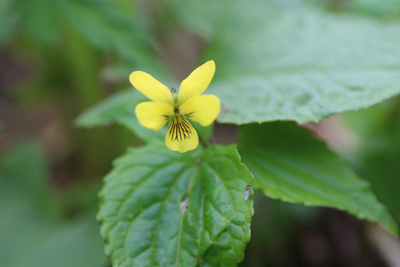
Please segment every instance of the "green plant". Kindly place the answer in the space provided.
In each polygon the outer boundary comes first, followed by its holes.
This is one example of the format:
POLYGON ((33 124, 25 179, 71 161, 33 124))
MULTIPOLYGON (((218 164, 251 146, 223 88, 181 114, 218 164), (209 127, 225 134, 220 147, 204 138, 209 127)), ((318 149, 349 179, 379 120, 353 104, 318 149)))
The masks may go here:
MULTIPOLYGON (((105 241, 106 252, 114 266, 235 266, 244 259, 244 250, 250 238, 250 225, 253 212, 253 199, 244 200, 244 192, 247 185, 260 189, 265 196, 293 203, 334 208, 345 211, 358 218, 376 222, 393 233, 398 234, 398 226, 387 208, 378 201, 368 182, 357 175, 349 164, 328 149, 322 141, 316 139, 311 132, 287 120, 299 123, 316 122, 338 113, 366 108, 394 96, 400 92, 398 69, 400 60, 399 40, 400 26, 397 22, 384 22, 377 16, 364 12, 366 3, 355 3, 341 13, 332 14, 326 11, 329 5, 316 7, 314 1, 256 1, 246 4, 242 1, 168 1, 168 7, 181 22, 207 39, 208 43, 201 57, 203 62, 214 59, 218 70, 207 92, 216 95, 221 100, 222 110, 218 117, 217 122, 241 125, 237 145, 200 145, 195 151, 182 154, 168 150, 163 142, 166 131, 154 132, 139 125, 134 112, 136 105, 146 99, 131 88, 115 95, 82 114, 76 122, 79 127, 90 127, 104 125, 114 122, 126 127, 145 143, 143 147, 129 148, 125 154, 114 162, 113 170, 105 177, 105 183, 100 195, 100 210, 97 216, 101 224, 101 233, 105 241)), ((209 142, 210 130, 197 125, 199 132, 204 131, 205 144, 209 142)), ((166 77, 167 86, 177 88, 177 84, 166 77)))

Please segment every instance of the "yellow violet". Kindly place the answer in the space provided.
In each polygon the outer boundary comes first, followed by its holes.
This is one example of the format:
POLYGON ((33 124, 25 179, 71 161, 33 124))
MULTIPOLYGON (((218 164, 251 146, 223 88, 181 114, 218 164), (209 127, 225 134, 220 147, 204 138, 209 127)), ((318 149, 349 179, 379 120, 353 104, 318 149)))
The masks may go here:
POLYGON ((168 87, 158 81, 150 75, 141 71, 136 71, 131 74, 129 78, 132 85, 139 91, 153 101, 139 103, 134 110, 140 124, 145 127, 156 131, 160 130, 166 123, 170 119, 167 133, 165 138, 166 146, 171 150, 183 153, 195 149, 199 144, 198 134, 188 119, 198 122, 203 126, 209 126, 217 117, 221 108, 220 100, 215 95, 201 95, 208 87, 215 73, 215 63, 211 60, 194 70, 181 84, 176 99, 174 89, 170 91, 168 87))

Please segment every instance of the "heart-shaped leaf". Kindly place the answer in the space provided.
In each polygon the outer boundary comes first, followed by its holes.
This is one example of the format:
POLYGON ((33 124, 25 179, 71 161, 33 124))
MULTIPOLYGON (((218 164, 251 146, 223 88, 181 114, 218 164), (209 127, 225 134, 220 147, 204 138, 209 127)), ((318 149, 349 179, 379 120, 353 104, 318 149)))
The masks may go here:
POLYGON ((247 184, 252 184, 253 176, 242 163, 235 147, 211 147, 203 153, 199 149, 190 153, 182 154, 168 150, 164 145, 154 145, 130 150, 127 154, 116 161, 113 170, 105 177, 105 184, 100 194, 100 209, 98 216, 101 226, 101 233, 105 241, 106 254, 110 257, 113 266, 235 266, 243 260, 245 247, 250 238, 250 223, 253 212, 253 199, 244 200, 244 191, 247 184))
POLYGON ((260 188, 268 197, 280 199, 287 202, 300 203, 310 206, 323 206, 344 210, 360 219, 365 219, 376 222, 394 233, 398 233, 398 227, 386 207, 380 204, 371 190, 368 182, 358 177, 347 163, 341 160, 333 153, 328 150, 325 144, 315 139, 307 130, 290 123, 267 123, 262 125, 254 124, 241 127, 239 145, 239 149, 243 161, 255 175, 255 188, 260 188))

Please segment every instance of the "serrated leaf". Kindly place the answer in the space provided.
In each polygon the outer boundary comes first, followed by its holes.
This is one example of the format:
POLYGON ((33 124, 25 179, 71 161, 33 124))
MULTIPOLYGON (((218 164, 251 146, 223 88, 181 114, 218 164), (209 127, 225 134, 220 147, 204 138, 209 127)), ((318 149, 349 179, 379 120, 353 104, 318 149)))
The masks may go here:
MULTIPOLYGON (((243 1, 231 1, 224 11, 222 25, 213 25, 215 31, 205 57, 215 60, 217 68, 215 79, 207 92, 216 95, 221 99, 223 111, 218 118, 219 122, 239 124, 279 120, 292 120, 302 123, 310 121, 317 121, 343 111, 364 108, 400 93, 400 51, 397 46, 400 41, 400 26, 394 23, 388 24, 356 16, 343 16, 324 13, 318 10, 289 6, 271 0, 269 1, 253 1, 251 5, 244 4, 243 1)), ((213 11, 202 16, 194 6, 204 4, 198 1, 185 1, 178 10, 185 10, 189 26, 196 24, 196 29, 207 23, 201 20, 215 13, 213 11)))
POLYGON ((244 201, 243 194, 247 184, 252 184, 253 176, 242 163, 235 147, 211 147, 198 158, 202 152, 198 149, 190 153, 181 154, 168 150, 162 145, 153 145, 141 148, 131 149, 114 163, 114 169, 105 177, 105 184, 100 194, 100 210, 97 216, 101 226, 101 233, 105 241, 106 254, 110 257, 113 266, 218 266, 236 266, 244 257, 244 250, 250 238, 250 223, 253 212, 253 200, 244 201))
POLYGON ((127 90, 117 93, 100 103, 84 112, 76 119, 75 124, 79 127, 107 126, 114 122, 115 122, 127 128, 133 132, 142 140, 147 142, 154 141, 163 141, 167 131, 166 127, 157 132, 148 129, 140 125, 135 114, 135 108, 138 103, 148 99, 140 93, 132 89, 127 89, 127 90))
POLYGON ((399 229, 385 206, 378 202, 371 190, 368 182, 358 177, 348 164, 344 162, 326 148, 324 143, 316 140, 307 130, 290 123, 270 123, 259 125, 252 124, 241 127, 238 147, 243 161, 253 173, 255 177, 254 188, 261 188, 266 196, 283 200, 287 202, 300 203, 310 206, 319 206, 330 207, 345 211, 361 219, 377 222, 392 232, 397 233, 399 229))

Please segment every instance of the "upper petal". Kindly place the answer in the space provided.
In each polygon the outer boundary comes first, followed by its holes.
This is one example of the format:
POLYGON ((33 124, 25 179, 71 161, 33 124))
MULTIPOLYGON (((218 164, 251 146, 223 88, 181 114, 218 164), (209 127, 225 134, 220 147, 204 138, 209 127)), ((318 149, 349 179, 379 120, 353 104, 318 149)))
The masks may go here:
POLYGON ((179 111, 184 114, 189 118, 194 121, 199 122, 203 126, 207 126, 211 124, 217 117, 221 109, 221 104, 219 98, 213 95, 202 95, 200 96, 196 96, 190 99, 179 107, 179 111))
POLYGON ((215 71, 215 63, 212 59, 196 69, 181 83, 178 95, 178 103, 177 101, 178 106, 184 103, 192 97, 200 95, 206 90, 210 83, 214 75, 215 71))
POLYGON ((145 127, 156 131, 160 130, 166 123, 169 117, 174 114, 174 107, 169 104, 162 102, 152 102, 144 102, 140 103, 136 106, 135 111, 137 118, 140 124, 145 127))
POLYGON ((188 151, 193 150, 197 147, 199 142, 198 135, 196 131, 190 122, 181 114, 173 116, 170 121, 168 128, 167 134, 165 138, 166 145, 170 150, 177 151, 183 153, 188 151))
POLYGON ((158 81, 150 75, 144 72, 140 71, 136 71, 130 74, 129 79, 132 85, 139 91, 150 99, 157 102, 164 102, 174 106, 174 102, 172 94, 168 88, 168 87, 158 81))

